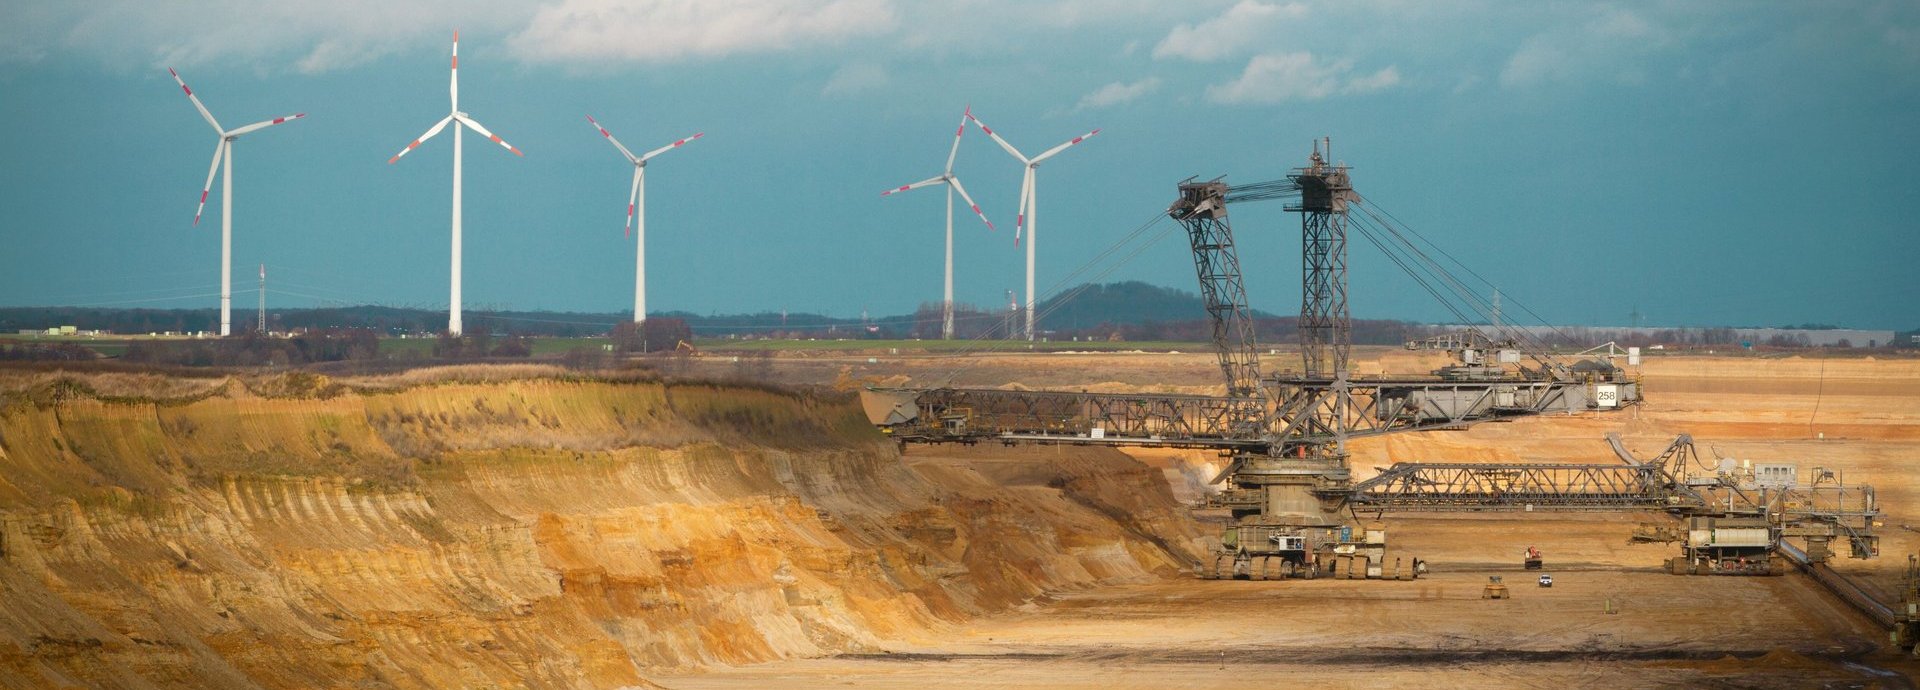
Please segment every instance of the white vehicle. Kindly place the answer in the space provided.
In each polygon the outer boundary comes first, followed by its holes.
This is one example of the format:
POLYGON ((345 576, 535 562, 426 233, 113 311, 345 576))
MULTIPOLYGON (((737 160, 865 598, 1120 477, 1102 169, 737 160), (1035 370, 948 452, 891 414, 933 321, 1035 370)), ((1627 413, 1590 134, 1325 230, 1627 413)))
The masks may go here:
POLYGON ((1553 580, 1551 575, 1542 574, 1538 579, 1539 586, 1545 588, 1549 588, 1553 586, 1553 580))

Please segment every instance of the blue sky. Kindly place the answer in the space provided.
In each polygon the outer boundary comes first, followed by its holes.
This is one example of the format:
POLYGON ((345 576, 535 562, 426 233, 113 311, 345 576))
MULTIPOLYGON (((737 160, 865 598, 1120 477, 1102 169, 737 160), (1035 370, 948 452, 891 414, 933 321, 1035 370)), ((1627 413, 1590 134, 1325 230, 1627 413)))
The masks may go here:
MULTIPOLYGON (((1042 166, 1039 280, 1043 292, 1167 205, 1183 177, 1271 180, 1304 161, 1311 139, 1328 134, 1362 192, 1553 323, 1623 324, 1635 308, 1653 325, 1757 325, 1821 321, 1866 328, 1920 327, 1920 116, 1920 5, 1910 3, 1285 2, 770 0, 274 3, 2 2, 0 27, 1 305, 215 306, 219 252, 219 188, 200 227, 190 225, 215 138, 165 72, 175 66, 227 127, 300 111, 309 118, 244 137, 235 149, 235 287, 251 289, 257 263, 270 265, 276 307, 341 302, 445 306, 450 144, 444 133, 393 166, 386 160, 445 113, 449 33, 462 30, 462 108, 527 153, 519 159, 469 134, 465 166, 467 307, 620 311, 631 305, 633 245, 622 233, 629 168, 583 119, 592 113, 633 149, 651 148, 700 130, 708 136, 649 165, 649 303, 655 310, 901 313, 940 296, 942 197, 937 188, 881 199, 880 190, 936 175, 964 106, 1030 154, 1098 126, 1102 134, 1042 166)), ((995 306, 1022 283, 1024 260, 1011 235, 1021 168, 977 130, 968 130, 956 171, 1001 229, 956 217, 958 299, 995 306)), ((1251 301, 1268 312, 1298 309, 1298 220, 1271 202, 1233 210, 1251 301)), ((1351 301, 1356 318, 1441 319, 1447 315, 1371 247, 1354 240, 1351 301)), ((1193 290, 1192 265, 1176 235, 1105 275, 1193 290)))

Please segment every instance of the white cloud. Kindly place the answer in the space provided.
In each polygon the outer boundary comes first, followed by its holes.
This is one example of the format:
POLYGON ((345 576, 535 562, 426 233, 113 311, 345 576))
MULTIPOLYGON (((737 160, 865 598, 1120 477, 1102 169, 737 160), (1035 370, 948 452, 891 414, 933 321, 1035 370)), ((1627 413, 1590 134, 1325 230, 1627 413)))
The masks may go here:
POLYGON ((1282 54, 1264 54, 1253 57, 1239 78, 1225 83, 1207 87, 1207 97, 1217 103, 1272 103, 1321 100, 1333 96, 1376 92, 1398 85, 1402 79, 1394 65, 1365 75, 1353 76, 1351 60, 1322 61, 1306 51, 1282 54))
POLYGON ((1155 59, 1175 57, 1198 61, 1219 60, 1257 47, 1260 42, 1275 35, 1275 30, 1281 20, 1302 17, 1306 12, 1306 7, 1298 2, 1278 5, 1249 0, 1241 0, 1219 16, 1198 24, 1182 24, 1174 27, 1152 52, 1155 59))
POLYGON ((1349 80, 1343 89, 1344 93, 1357 94, 1372 93, 1396 86, 1400 83, 1401 79, 1396 67, 1391 65, 1371 74, 1349 80))
POLYGON ((0 62, 43 60, 51 56, 79 54, 122 69, 190 68, 211 63, 247 63, 264 72, 287 69, 316 73, 362 64, 400 51, 418 49, 425 42, 446 41, 456 27, 475 32, 496 33, 525 24, 533 9, 513 0, 428 0, 400 3, 377 0, 334 0, 304 3, 257 3, 244 0, 211 0, 195 3, 158 3, 145 0, 93 0, 86 2, 28 2, 7 10, 9 21, 0 24, 0 62))
POLYGON ((1502 86, 1509 87, 1532 85, 1552 78, 1561 78, 1570 73, 1569 63, 1565 55, 1548 39, 1542 36, 1534 36, 1523 42, 1520 47, 1508 60, 1499 77, 1502 86))
POLYGON ((509 40, 516 54, 529 61, 579 61, 584 60, 654 62, 780 51, 816 45, 838 45, 855 38, 884 34, 899 22, 891 0, 657 0, 641 3, 618 0, 563 0, 537 10, 528 26, 509 40))
POLYGON ((1082 97, 1075 108, 1083 110, 1109 107, 1131 102, 1156 90, 1162 82, 1158 77, 1149 77, 1131 83, 1117 82, 1109 83, 1082 97))
POLYGON ((1623 83, 1640 83, 1647 79, 1642 64, 1646 57, 1671 45, 1673 36, 1630 10, 1603 6, 1587 17, 1563 23, 1560 27, 1530 36, 1524 40, 1509 58, 1498 77, 1500 85, 1507 88, 1526 87, 1545 83, 1595 79, 1623 83))
POLYGON ((833 73, 821 90, 821 94, 827 96, 850 95, 882 88, 890 83, 889 74, 881 66, 870 63, 850 63, 842 66, 833 73))

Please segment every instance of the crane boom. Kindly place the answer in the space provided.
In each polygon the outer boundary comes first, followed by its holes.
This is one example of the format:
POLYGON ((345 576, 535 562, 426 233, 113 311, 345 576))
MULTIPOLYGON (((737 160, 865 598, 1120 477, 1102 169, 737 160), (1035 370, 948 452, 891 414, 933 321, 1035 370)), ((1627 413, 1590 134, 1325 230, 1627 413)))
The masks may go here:
POLYGON ((1179 197, 1170 207, 1167 214, 1181 224, 1187 233, 1198 280, 1209 319, 1211 335, 1226 386, 1228 405, 1228 426, 1237 437, 1259 438, 1269 397, 1263 387, 1253 324, 1226 207, 1227 184, 1216 180, 1199 183, 1190 182, 1179 185, 1179 197))

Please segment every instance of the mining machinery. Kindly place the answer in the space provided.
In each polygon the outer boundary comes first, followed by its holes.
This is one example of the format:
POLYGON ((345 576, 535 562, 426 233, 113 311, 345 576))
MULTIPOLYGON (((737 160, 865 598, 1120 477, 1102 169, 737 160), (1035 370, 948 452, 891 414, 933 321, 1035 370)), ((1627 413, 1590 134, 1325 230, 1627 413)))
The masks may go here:
POLYGON ((1920 657, 1920 556, 1909 555, 1898 608, 1887 611, 1884 622, 1890 627, 1890 642, 1897 647, 1908 649, 1915 657, 1920 657))
MULTIPOLYGON (((1614 411, 1641 403, 1639 382, 1604 358, 1562 363, 1520 330, 1467 331, 1409 346, 1452 351, 1460 361, 1424 376, 1359 376, 1350 369, 1351 321, 1347 304, 1347 238, 1351 211, 1363 208, 1362 235, 1377 245, 1400 232, 1353 189, 1350 168, 1328 162, 1317 142, 1307 165, 1278 180, 1234 187, 1220 180, 1184 180, 1166 214, 1186 231, 1226 394, 1222 395, 1123 394, 966 388, 868 389, 863 401, 873 422, 903 444, 982 442, 1168 447, 1218 450, 1228 462, 1212 483, 1226 485, 1203 506, 1229 514, 1214 561, 1202 568, 1202 576, 1251 578, 1384 573, 1385 530, 1376 523, 1356 530, 1361 511, 1550 509, 1655 510, 1684 507, 1686 518, 1742 520, 1753 503, 1718 504, 1659 464, 1636 462, 1601 465, 1402 463, 1365 482, 1353 483, 1346 443, 1355 438, 1418 430, 1455 429, 1486 421, 1544 414, 1614 411), (1302 354, 1299 370, 1264 373, 1229 216, 1233 204, 1274 199, 1288 200, 1286 210, 1302 216, 1302 299, 1298 328, 1302 354)), ((1718 557, 1690 551, 1686 562, 1718 557)))
POLYGON ((1873 558, 1880 552, 1875 529, 1881 516, 1872 486, 1848 483, 1826 468, 1812 468, 1802 483, 1797 466, 1785 463, 1739 463, 1729 459, 1703 460, 1691 436, 1681 434, 1651 460, 1635 458, 1616 435, 1607 436, 1618 461, 1597 463, 1449 463, 1407 462, 1380 469, 1374 477, 1352 485, 1346 503, 1356 515, 1444 511, 1467 512, 1629 511, 1664 512, 1670 520, 1638 525, 1631 541, 1678 543, 1681 551, 1665 565, 1674 574, 1717 575, 1778 575, 1788 571, 1782 550, 1801 562, 1822 563, 1832 559, 1836 543, 1845 542, 1852 558, 1873 558))

